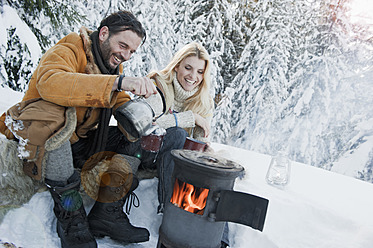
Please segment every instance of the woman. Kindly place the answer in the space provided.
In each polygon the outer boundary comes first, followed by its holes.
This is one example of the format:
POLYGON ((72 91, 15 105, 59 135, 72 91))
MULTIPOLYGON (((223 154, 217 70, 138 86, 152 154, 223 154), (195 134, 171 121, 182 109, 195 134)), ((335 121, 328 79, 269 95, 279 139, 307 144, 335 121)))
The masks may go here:
MULTIPOLYGON (((173 158, 170 151, 178 145, 180 150, 183 147, 186 137, 189 136, 204 142, 209 142, 210 135, 210 124, 212 116, 213 106, 212 98, 209 94, 210 82, 210 60, 207 51, 198 42, 193 42, 186 45, 177 52, 166 67, 160 71, 151 72, 148 76, 152 79, 161 90, 165 98, 166 112, 156 120, 156 124, 162 128, 166 129, 166 134, 163 140, 163 144, 160 150, 157 154, 152 153, 142 150, 140 155, 141 163, 141 168, 148 169, 154 169, 156 167, 159 180, 158 191, 159 207, 157 212, 163 212, 163 207, 167 197, 170 197, 171 185, 172 185, 171 178, 174 165, 173 158), (178 139, 183 139, 181 144, 173 144, 178 139)), ((160 113, 164 110, 159 94, 146 99, 156 112, 160 113)))
POLYGON ((154 79, 158 87, 164 92, 167 112, 156 121, 158 125, 166 129, 174 126, 186 129, 190 137, 208 143, 210 140, 210 125, 213 113, 213 103, 212 98, 209 93, 211 81, 210 78, 210 61, 209 56, 205 48, 196 42, 191 42, 179 50, 174 56, 169 64, 165 68, 158 72, 153 72, 149 74, 150 78, 154 79))
MULTIPOLYGON (((159 179, 158 192, 159 205, 158 212, 163 212, 163 207, 167 197, 171 190, 171 178, 174 165, 173 158, 171 154, 171 150, 176 149, 182 149, 187 136, 190 136, 201 141, 209 142, 210 134, 210 124, 212 116, 213 106, 213 101, 209 94, 210 80, 210 60, 207 51, 199 43, 193 42, 180 49, 171 60, 171 61, 165 68, 158 72, 153 72, 148 75, 157 85, 162 91, 165 98, 166 109, 167 111, 156 120, 156 124, 166 130, 161 148, 155 153, 141 149, 141 140, 131 141, 127 137, 116 135, 111 133, 112 131, 119 132, 118 129, 109 129, 109 137, 123 137, 120 139, 115 138, 107 142, 111 145, 106 147, 106 151, 113 151, 137 157, 141 160, 141 165, 137 174, 140 179, 148 177, 148 170, 156 170, 159 179)), ((158 116, 165 109, 159 94, 157 94, 145 99, 153 108, 158 116)))
MULTIPOLYGON (((192 138, 205 142, 209 145, 210 139, 211 121, 213 114, 213 100, 209 93, 211 84, 210 73, 210 59, 208 53, 204 47, 196 42, 191 42, 180 49, 173 57, 170 62, 165 68, 158 72, 149 73, 149 77, 155 80, 156 84, 164 93, 167 112, 157 119, 156 123, 167 130, 171 128, 178 127, 184 128, 192 138)), ((160 168, 158 165, 158 173, 159 179, 158 194, 160 202, 160 207, 159 211, 162 212, 163 206, 166 199, 164 193, 169 197, 172 191, 170 187, 172 185, 171 178, 174 164, 171 158, 171 163, 165 163, 160 168), (162 194, 162 188, 164 189, 162 194)), ((221 247, 227 247, 229 243, 228 238, 228 227, 226 224, 222 240, 221 247)), ((211 147, 207 145, 206 151, 212 151, 211 147)))

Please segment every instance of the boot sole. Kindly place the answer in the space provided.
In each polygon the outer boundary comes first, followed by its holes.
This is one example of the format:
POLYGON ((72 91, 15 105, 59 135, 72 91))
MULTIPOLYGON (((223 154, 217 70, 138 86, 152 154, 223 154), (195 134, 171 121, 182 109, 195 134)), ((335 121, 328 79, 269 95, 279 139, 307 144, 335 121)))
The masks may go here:
MULTIPOLYGON (((71 248, 71 245, 70 245, 65 242, 64 241, 61 236, 59 232, 59 231, 63 232, 63 229, 59 230, 59 228, 57 225, 56 231, 58 235, 58 236, 60 239, 61 244, 61 248, 71 248)), ((98 247, 96 242, 92 242, 88 243, 76 245, 76 248, 80 248, 84 246, 86 248, 96 248, 98 247)))
MULTIPOLYGON (((87 245, 89 245, 89 248, 96 248, 98 247, 96 243, 92 243, 90 244, 81 244, 76 246, 76 248, 83 247, 81 246, 85 245, 84 247, 88 248, 87 245)), ((62 241, 62 240, 60 237, 61 243, 61 248, 71 248, 71 245, 69 245, 62 241)))
POLYGON ((133 243, 140 243, 149 241, 149 237, 142 239, 134 239, 122 240, 113 238, 105 231, 96 230, 94 231, 91 230, 91 232, 94 236, 98 238, 102 238, 106 236, 111 238, 111 239, 119 242, 125 245, 133 243))

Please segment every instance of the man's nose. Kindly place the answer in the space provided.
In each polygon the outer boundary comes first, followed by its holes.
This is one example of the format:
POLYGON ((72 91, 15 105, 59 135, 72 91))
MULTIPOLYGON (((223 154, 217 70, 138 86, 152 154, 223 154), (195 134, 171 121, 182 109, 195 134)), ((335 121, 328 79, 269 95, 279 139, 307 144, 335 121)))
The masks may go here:
POLYGON ((125 61, 129 60, 131 56, 131 55, 130 51, 126 50, 125 50, 121 52, 121 55, 125 61))

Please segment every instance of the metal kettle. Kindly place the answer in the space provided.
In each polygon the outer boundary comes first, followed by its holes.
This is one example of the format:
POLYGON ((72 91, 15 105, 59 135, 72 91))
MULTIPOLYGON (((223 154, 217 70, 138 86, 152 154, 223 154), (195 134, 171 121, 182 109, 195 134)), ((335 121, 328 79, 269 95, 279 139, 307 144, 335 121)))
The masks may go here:
POLYGON ((135 138, 139 138, 150 134, 156 129, 160 127, 153 123, 166 112, 166 107, 165 98, 162 91, 157 87, 157 89, 162 100, 163 110, 161 114, 155 117, 155 113, 151 105, 142 97, 137 98, 129 101, 118 107, 114 113, 114 117, 126 132, 135 138))

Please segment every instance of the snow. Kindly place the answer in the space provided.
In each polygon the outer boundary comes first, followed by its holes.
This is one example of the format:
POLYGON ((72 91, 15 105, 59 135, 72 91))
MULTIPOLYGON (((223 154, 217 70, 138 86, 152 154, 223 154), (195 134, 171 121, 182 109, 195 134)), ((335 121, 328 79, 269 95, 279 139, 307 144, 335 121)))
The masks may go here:
MULTIPOLYGON (((254 247, 259 248, 364 248, 370 247, 373 242, 373 198, 373 185, 357 179, 297 162, 292 162, 290 181, 288 185, 282 188, 271 186, 266 183, 265 177, 271 158, 270 156, 251 151, 215 143, 211 145, 219 156, 232 160, 240 164, 245 168, 246 174, 244 178, 236 180, 234 190, 256 195, 270 200, 263 232, 258 231, 244 225, 229 223, 231 247, 238 248, 254 247)), ((34 195, 30 201, 22 206, 0 206, 0 242, 13 242, 17 247, 34 248, 60 248, 60 241, 55 231, 56 225, 56 220, 53 213, 53 203, 49 192, 45 191, 34 195), (11 210, 2 218, 5 212, 11 210)), ((151 232, 150 240, 144 243, 128 245, 124 247, 144 247, 155 248, 158 240, 158 231, 163 217, 156 214, 158 202, 157 197, 157 178, 140 181, 140 185, 135 191, 140 200, 140 208, 132 208, 129 217, 133 225, 145 227, 151 232)), ((23 95, 6 88, 0 88, 0 113, 19 101, 23 95)), ((107 238, 96 239, 100 248, 117 248, 125 246, 107 238)), ((90 210, 91 205, 86 207, 86 211, 90 210)))
POLYGON ((365 142, 361 145, 360 149, 350 154, 347 154, 342 157, 336 162, 334 164, 331 170, 346 175, 354 175, 358 176, 359 172, 364 170, 365 166, 365 164, 361 163, 359 164, 354 161, 367 161, 369 160, 369 156, 371 156, 371 150, 373 146, 373 136, 366 136, 365 138, 365 142), (356 166, 351 166, 351 165, 355 165, 356 166))
POLYGON ((20 19, 16 11, 12 8, 4 4, 3 9, 4 12, 0 16, 0 44, 6 44, 8 35, 6 29, 12 27, 16 27, 16 32, 19 37, 22 41, 27 41, 27 45, 30 52, 33 64, 37 62, 41 55, 41 50, 38 44, 38 42, 35 36, 31 31, 29 27, 20 19))
POLYGON ((5 112, 8 108, 14 105, 20 101, 23 97, 24 93, 20 92, 17 92, 12 90, 7 87, 0 87, 0 111, 1 113, 5 112))

